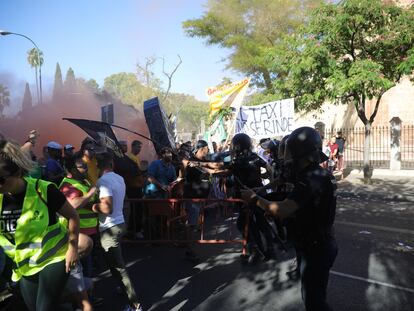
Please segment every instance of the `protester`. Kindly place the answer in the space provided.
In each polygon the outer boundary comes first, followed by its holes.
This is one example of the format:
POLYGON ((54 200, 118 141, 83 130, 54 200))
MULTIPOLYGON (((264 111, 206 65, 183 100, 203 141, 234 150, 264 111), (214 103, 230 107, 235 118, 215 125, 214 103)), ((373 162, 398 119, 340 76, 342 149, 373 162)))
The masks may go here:
POLYGON ((253 190, 243 190, 242 195, 245 200, 282 219, 288 219, 288 230, 295 247, 301 258, 300 267, 302 286, 302 297, 307 311, 326 311, 330 309, 326 302, 327 288, 329 277, 329 271, 333 264, 338 252, 333 230, 336 206, 336 180, 330 173, 319 166, 320 163, 326 160, 326 156, 322 153, 322 143, 320 135, 313 129, 308 127, 301 127, 292 132, 286 142, 285 155, 285 160, 294 172, 294 189, 285 201, 269 201, 259 196, 253 190))
POLYGON ((165 147, 160 150, 160 159, 153 161, 150 165, 148 169, 148 183, 145 190, 145 198, 167 198, 170 192, 173 185, 177 178, 175 168, 172 164, 172 152, 171 148, 165 147))
POLYGON ((35 163, 34 169, 29 172, 27 176, 34 178, 42 178, 42 168, 40 164, 36 161, 37 159, 36 155, 34 153, 34 148, 36 143, 39 136, 36 130, 31 130, 25 143, 21 146, 21 150, 27 153, 29 156, 35 163))
POLYGON ((338 151, 337 160, 338 158, 337 166, 338 172, 339 170, 342 174, 345 165, 344 158, 344 154, 345 148, 346 138, 342 136, 342 131, 338 131, 336 137, 336 143, 338 146, 338 151))
POLYGON ((120 140, 119 143, 121 147, 121 151, 125 154, 127 154, 128 150, 128 145, 126 140, 120 140))
POLYGON ((330 140, 329 146, 331 153, 330 151, 330 156, 328 162, 328 169, 332 172, 334 171, 337 163, 338 147, 338 146, 336 143, 336 138, 334 135, 330 140))
POLYGON ((70 271, 76 266, 78 259, 78 241, 79 219, 77 213, 53 183, 23 176, 33 168, 33 163, 26 153, 21 151, 19 145, 0 136, 0 245, 4 250, 7 256, 7 264, 2 276, 20 282, 20 289, 23 299, 29 310, 51 311, 56 309, 70 271), (56 212, 68 220, 68 231, 57 218, 56 212))
POLYGON ((95 148, 96 144, 93 140, 89 138, 85 138, 82 143, 80 151, 81 156, 82 154, 82 159, 87 165, 88 170, 87 171, 87 179, 91 184, 92 185, 96 185, 96 184, 98 177, 98 172, 96 156, 95 148))
POLYGON ((36 157, 33 150, 35 146, 37 139, 39 135, 37 131, 35 130, 31 130, 25 143, 21 146, 21 150, 29 154, 30 158, 34 161, 36 161, 36 157))
POLYGON ((323 141, 322 151, 326 156, 329 159, 325 161, 324 162, 320 164, 323 168, 328 169, 328 164, 331 154, 330 141, 327 139, 323 141))
POLYGON ((98 165, 100 173, 100 177, 97 184, 99 195, 99 203, 92 205, 92 211, 99 213, 99 227, 101 244, 104 251, 104 255, 109 266, 113 277, 122 284, 122 288, 128 298, 129 303, 124 310, 142 310, 135 291, 125 267, 125 263, 123 258, 121 246, 121 240, 126 232, 126 227, 123 214, 123 205, 125 196, 126 188, 124 180, 121 176, 113 172, 113 158, 109 153, 105 153, 99 156, 98 165))
MULTIPOLYGON (((141 169, 141 161, 139 155, 141 151, 142 144, 139 140, 134 140, 131 144, 131 151, 126 154, 129 159, 135 164, 135 169, 130 171, 126 179, 125 177, 126 189, 126 194, 129 199, 141 199, 143 196, 143 188, 145 181, 145 177, 144 173, 141 169)), ((128 232, 130 237, 141 239, 144 238, 143 231, 143 210, 142 206, 139 202, 130 203, 130 210, 128 222, 128 232)))
POLYGON ((68 162, 72 160, 75 154, 73 145, 67 144, 64 147, 63 152, 64 150, 63 159, 63 165, 66 170, 67 170, 68 162))
POLYGON ((64 176, 64 170, 61 163, 62 157, 62 146, 58 143, 54 141, 49 141, 47 145, 47 152, 49 156, 46 163, 45 174, 45 179, 54 183, 58 185, 63 178, 64 176))
POLYGON ((87 166, 79 155, 77 158, 72 158, 67 161, 67 169, 68 173, 67 177, 63 179, 59 188, 66 198, 76 210, 80 217, 80 228, 78 250, 82 263, 77 268, 76 272, 71 273, 69 280, 71 287, 69 291, 74 297, 76 305, 84 310, 90 310, 92 309, 87 292, 88 289, 85 283, 83 276, 87 277, 87 283, 91 283, 92 275, 92 259, 91 254, 92 248, 97 236, 98 214, 94 213, 91 209, 95 196, 96 188, 91 186, 86 179, 87 166))
MULTIPOLYGON (((188 199, 199 198, 208 198, 210 191, 210 175, 216 172, 217 166, 207 161, 207 156, 209 152, 209 148, 207 142, 203 140, 198 140, 194 148, 190 159, 185 161, 184 174, 185 174, 184 193, 184 198, 188 199)), ((187 215, 187 239, 192 240, 193 233, 197 228, 199 221, 200 210, 202 203, 194 202, 186 202, 185 207, 187 215)), ((198 257, 189 244, 185 254, 187 258, 192 261, 198 261, 198 257)))

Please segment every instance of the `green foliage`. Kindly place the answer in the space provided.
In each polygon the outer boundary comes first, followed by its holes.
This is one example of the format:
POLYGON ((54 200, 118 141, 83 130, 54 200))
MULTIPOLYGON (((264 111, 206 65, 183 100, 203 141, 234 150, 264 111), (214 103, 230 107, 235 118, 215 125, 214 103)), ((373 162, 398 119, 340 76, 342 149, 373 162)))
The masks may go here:
POLYGON ((403 73, 408 73, 410 68, 414 63, 413 57, 414 33, 414 11, 401 8, 391 4, 387 4, 380 0, 345 0, 337 4, 330 4, 324 5, 314 11, 309 23, 300 34, 287 36, 278 48, 272 48, 268 50, 268 55, 272 61, 272 69, 283 73, 274 82, 274 86, 278 93, 285 97, 295 97, 299 109, 310 110, 320 107, 323 102, 328 101, 346 103, 350 102, 354 104, 361 120, 366 124, 371 124, 375 118, 382 95, 399 81, 403 73), (367 99, 377 99, 376 107, 371 115, 367 116, 365 111, 367 99))
POLYGON ((275 0, 271 1, 265 0, 209 0, 207 6, 207 10, 201 18, 188 20, 182 24, 187 36, 205 38, 208 45, 218 45, 231 51, 227 66, 252 78, 252 83, 259 88, 264 88, 267 93, 274 93, 272 78, 278 75, 278 71, 270 70, 267 56, 268 49, 278 45, 283 35, 293 32, 306 21, 306 12, 323 1, 319 0, 275 0))
POLYGON ((70 66, 69 69, 67 71, 65 80, 64 84, 64 88, 65 92, 71 93, 76 91, 77 84, 76 81, 75 75, 73 70, 70 66))
MULTIPOLYGON (((134 106, 137 110, 142 110, 143 101, 155 96, 162 98, 163 90, 161 89, 153 89, 145 86, 140 82, 135 74, 122 72, 105 78, 103 89, 120 99, 124 103, 134 106)), ((193 96, 175 93, 170 93, 165 102, 161 102, 168 115, 172 114, 178 116, 177 121, 177 128, 181 133, 182 131, 189 132, 199 130, 200 120, 202 119, 206 119, 208 114, 208 107, 207 103, 197 101, 193 96)))
POLYGON ((63 90, 63 82, 61 70, 59 63, 56 64, 56 65, 54 81, 53 98, 53 100, 56 100, 62 92, 63 90))
POLYGON ((211 126, 215 121, 219 119, 228 120, 232 117, 233 113, 233 109, 229 106, 225 107, 223 107, 219 109, 216 113, 208 117, 208 124, 211 126))
POLYGON ((105 79, 103 88, 110 93, 121 100, 123 103, 131 105, 137 108, 142 109, 142 104, 145 99, 142 91, 144 87, 137 79, 136 75, 132 73, 128 73, 122 72, 123 73, 114 74, 106 78, 105 79))
POLYGON ((31 48, 27 53, 27 60, 29 64, 30 64, 32 68, 35 68, 40 66, 43 65, 44 60, 43 57, 43 52, 35 48, 31 48))
POLYGON ((24 111, 30 109, 32 106, 32 96, 30 90, 29 84, 27 83, 26 82, 24 97, 23 96, 22 106, 22 110, 24 111))
POLYGON ((3 113, 4 109, 5 108, 10 105, 10 93, 7 87, 7 86, 0 84, 0 117, 3 117, 3 113))
POLYGON ((76 78, 76 83, 77 89, 86 89, 93 93, 98 93, 99 91, 99 85, 95 79, 92 79, 86 80, 82 78, 76 78))

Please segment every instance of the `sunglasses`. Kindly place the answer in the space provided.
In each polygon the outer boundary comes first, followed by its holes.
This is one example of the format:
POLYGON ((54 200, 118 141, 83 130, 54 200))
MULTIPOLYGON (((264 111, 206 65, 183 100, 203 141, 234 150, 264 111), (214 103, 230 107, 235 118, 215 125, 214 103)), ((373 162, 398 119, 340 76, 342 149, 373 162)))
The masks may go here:
POLYGON ((76 165, 76 168, 79 169, 87 169, 87 165, 85 164, 81 165, 76 165))

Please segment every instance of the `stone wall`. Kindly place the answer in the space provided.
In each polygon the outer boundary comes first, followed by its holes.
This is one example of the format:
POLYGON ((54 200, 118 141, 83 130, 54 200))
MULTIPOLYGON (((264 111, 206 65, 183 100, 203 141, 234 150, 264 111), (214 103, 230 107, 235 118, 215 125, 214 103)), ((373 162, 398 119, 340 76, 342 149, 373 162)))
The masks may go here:
MULTIPOLYGON (((390 120, 394 117, 398 117, 402 120, 403 124, 414 124, 414 85, 408 78, 404 78, 401 82, 383 95, 377 115, 372 126, 388 126, 390 120)), ((327 129, 363 127, 363 123, 359 120, 354 105, 335 105, 327 103, 322 106, 320 110, 307 113, 296 113, 296 126, 313 126, 318 122, 323 122, 327 129)), ((367 117, 371 115, 375 105, 375 101, 371 101, 367 106, 367 117)))

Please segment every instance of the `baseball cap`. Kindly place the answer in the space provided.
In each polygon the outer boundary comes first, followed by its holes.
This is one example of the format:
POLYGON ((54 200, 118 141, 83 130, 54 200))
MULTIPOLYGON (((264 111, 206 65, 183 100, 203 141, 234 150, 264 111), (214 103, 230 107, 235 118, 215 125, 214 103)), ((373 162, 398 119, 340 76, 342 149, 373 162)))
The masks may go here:
POLYGON ((74 147, 70 144, 66 144, 64 147, 65 150, 74 149, 74 147))
POLYGON ((62 146, 58 143, 54 141, 50 141, 47 143, 47 147, 53 149, 58 149, 58 150, 62 149, 62 146))

